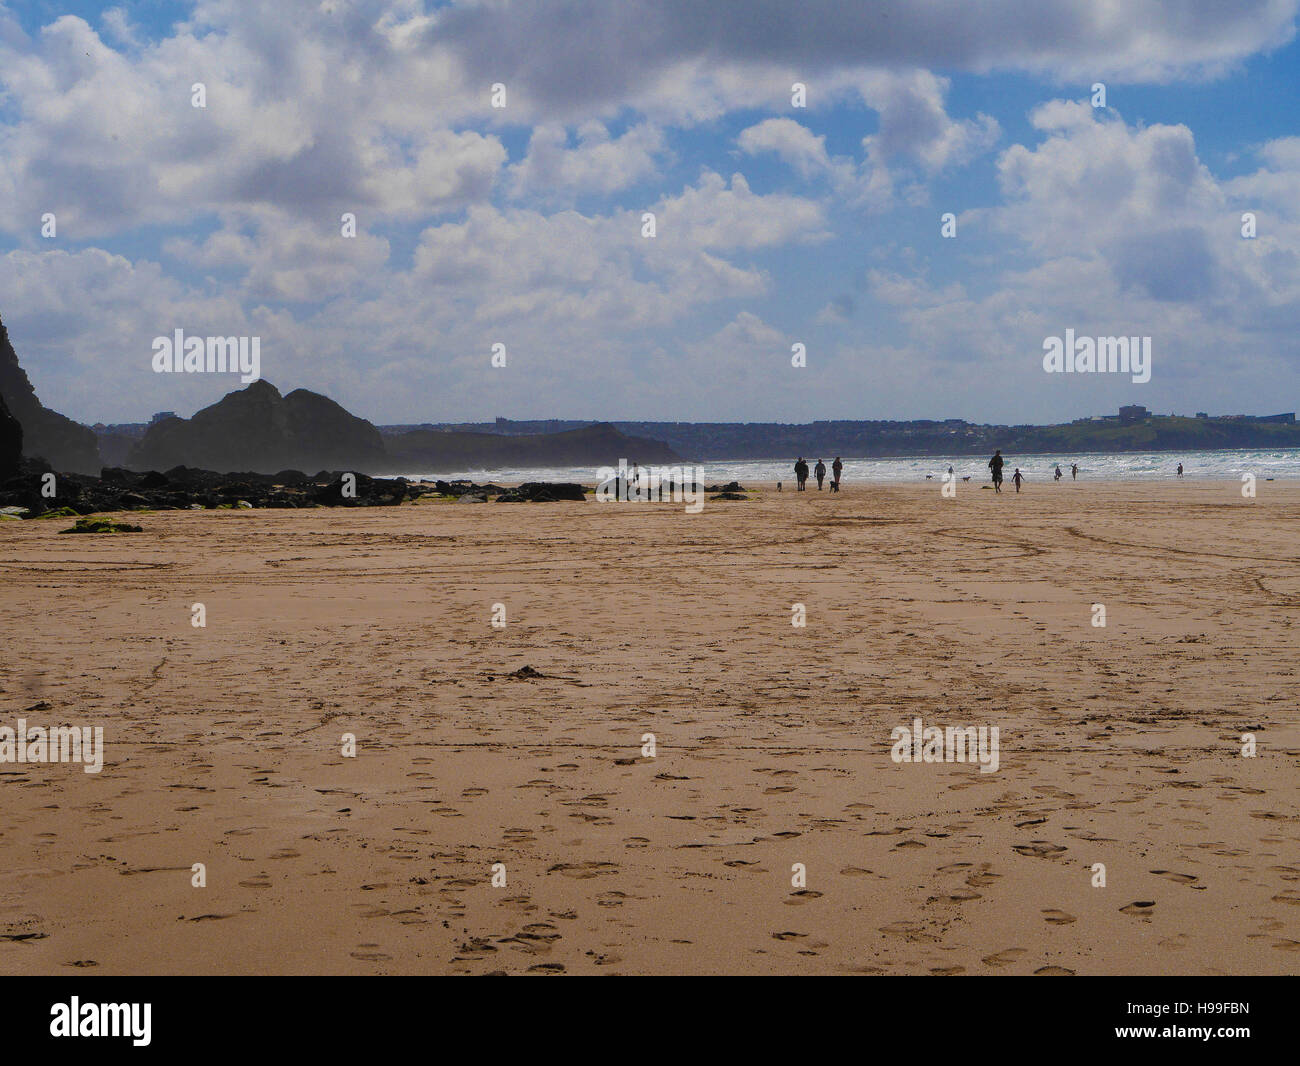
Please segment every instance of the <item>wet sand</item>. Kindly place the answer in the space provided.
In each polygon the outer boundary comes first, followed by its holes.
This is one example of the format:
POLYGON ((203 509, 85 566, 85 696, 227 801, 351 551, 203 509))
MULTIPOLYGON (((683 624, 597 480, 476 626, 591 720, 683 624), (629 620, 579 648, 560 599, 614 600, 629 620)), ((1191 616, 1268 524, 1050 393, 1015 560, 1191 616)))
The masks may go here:
POLYGON ((686 515, 680 504, 416 504, 394 509, 143 513, 140 535, 59 536, 69 520, 0 522, 0 723, 103 725, 106 763, 98 775, 73 764, 0 764, 0 973, 657 973, 1274 974, 1300 971, 1300 847, 1297 622, 1300 616, 1300 484, 1260 482, 1253 501, 1233 481, 1104 485, 1064 482, 1001 495, 966 483, 947 501, 937 485, 760 494, 686 515), (890 731, 919 717, 928 725, 998 726, 1001 766, 893 762, 890 731), (192 864, 206 864, 206 887, 192 887, 192 864), (205 605, 206 628, 191 626, 193 603, 205 605), (356 735, 356 758, 341 755, 343 734, 356 735))

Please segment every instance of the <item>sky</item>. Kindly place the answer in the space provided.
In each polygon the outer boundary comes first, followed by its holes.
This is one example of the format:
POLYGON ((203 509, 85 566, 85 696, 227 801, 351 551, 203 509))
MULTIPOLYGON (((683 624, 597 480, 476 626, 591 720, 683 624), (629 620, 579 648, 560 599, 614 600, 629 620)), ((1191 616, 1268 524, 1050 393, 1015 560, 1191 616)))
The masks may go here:
POLYGON ((1138 402, 1159 413, 1272 413, 1300 408, 1300 47, 1296 42, 1297 0, 800 0, 557 0, 525 2, 154 0, 108 5, 72 0, 0 0, 0 316, 44 404, 87 423, 144 421, 157 410, 189 415, 242 384, 235 375, 155 373, 153 339, 166 335, 260 337, 261 376, 281 389, 312 388, 377 424, 545 418, 686 421, 955 418, 1009 424, 1061 422, 1138 402), (1115 373, 1047 373, 1043 344, 1071 328, 1078 337, 1151 337, 1151 380, 1115 373))

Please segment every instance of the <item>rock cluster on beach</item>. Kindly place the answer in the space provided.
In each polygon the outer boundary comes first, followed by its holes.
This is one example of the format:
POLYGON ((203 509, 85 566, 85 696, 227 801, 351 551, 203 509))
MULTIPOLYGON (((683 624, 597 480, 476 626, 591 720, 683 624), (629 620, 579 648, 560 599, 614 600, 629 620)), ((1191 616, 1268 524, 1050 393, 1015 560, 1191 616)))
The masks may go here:
POLYGON ((271 475, 248 472, 226 474, 180 466, 161 472, 138 473, 120 468, 104 468, 100 477, 60 473, 54 478, 55 495, 47 497, 42 492, 47 465, 28 459, 21 474, 0 483, 0 507, 25 508, 31 518, 56 510, 83 515, 113 511, 225 508, 304 508, 318 506, 395 506, 420 493, 403 479, 379 479, 352 473, 345 483, 343 471, 322 471, 312 476, 292 469, 271 475))
POLYGON ((585 501, 587 490, 577 483, 526 482, 514 488, 505 488, 493 484, 477 485, 471 481, 459 480, 450 482, 439 480, 433 483, 436 495, 457 497, 461 502, 486 502, 489 497, 495 497, 496 502, 536 502, 585 501))
POLYGON ((18 472, 0 481, 0 515, 7 511, 10 517, 32 517, 142 510, 345 507, 395 506, 422 496, 454 497, 466 502, 486 502, 491 496, 498 502, 548 502, 586 499, 584 487, 573 483, 530 482, 513 489, 464 481, 410 482, 402 478, 374 478, 358 473, 324 470, 312 475, 296 470, 284 470, 272 475, 254 472, 222 473, 182 466, 141 473, 120 468, 103 468, 99 477, 58 472, 53 479, 54 495, 45 495, 50 467, 39 460, 24 460, 18 472))

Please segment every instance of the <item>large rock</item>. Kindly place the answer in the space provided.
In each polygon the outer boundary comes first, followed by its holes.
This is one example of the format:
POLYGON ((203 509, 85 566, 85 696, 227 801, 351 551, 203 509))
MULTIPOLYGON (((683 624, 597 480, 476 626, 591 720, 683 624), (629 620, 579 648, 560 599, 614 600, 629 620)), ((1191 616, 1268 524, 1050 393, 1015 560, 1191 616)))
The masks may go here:
POLYGON ((370 422, 352 415, 329 398, 299 388, 283 397, 271 383, 260 380, 196 413, 191 419, 169 418, 151 425, 139 443, 129 453, 126 465, 131 468, 164 470, 178 465, 224 471, 239 470, 272 473, 288 468, 341 470, 357 472, 377 470, 389 464, 380 433, 370 422))
POLYGON ((0 320, 0 398, 11 416, 20 423, 22 430, 22 444, 25 455, 42 458, 57 470, 90 473, 98 471, 100 463, 96 436, 91 429, 44 407, 38 399, 27 375, 19 363, 4 324, 0 320))
POLYGON ((528 482, 520 485, 516 488, 507 490, 497 497, 496 502, 538 502, 585 501, 586 497, 583 486, 573 483, 560 483, 528 482))
POLYGON ((0 396, 0 480, 9 478, 17 474, 22 455, 23 432, 21 424, 9 411, 2 396, 0 396))

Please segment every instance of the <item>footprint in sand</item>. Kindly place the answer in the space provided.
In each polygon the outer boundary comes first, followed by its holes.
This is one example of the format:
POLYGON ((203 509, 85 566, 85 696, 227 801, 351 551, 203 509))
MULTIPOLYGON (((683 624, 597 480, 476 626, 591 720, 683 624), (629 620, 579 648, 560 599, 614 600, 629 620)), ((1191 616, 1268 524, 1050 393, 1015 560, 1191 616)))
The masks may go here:
POLYGON ((485 955, 498 952, 498 948, 485 938, 475 937, 459 945, 457 958, 462 960, 469 957, 485 955))
MULTIPOLYGON (((1164 870, 1150 870, 1151 873, 1165 878, 1180 884, 1186 884, 1190 885, 1194 882, 1198 880, 1198 876, 1184 873, 1177 873, 1164 870)), ((1195 887, 1205 887, 1203 886, 1192 886, 1195 887)))
POLYGON ((351 957, 363 961, 383 962, 392 960, 392 956, 376 950, 372 950, 380 946, 376 944, 363 944, 358 946, 358 949, 350 953, 351 957))
POLYGON ((1051 924, 1061 925, 1073 923, 1077 920, 1075 916, 1061 910, 1055 909, 1042 909, 1042 913, 1045 921, 1051 924))
POLYGON ((1010 948, 987 956, 982 959, 983 964, 993 967, 1001 967, 1011 964, 1028 953, 1027 949, 1015 948, 1010 948))
POLYGON ((515 936, 498 940, 499 944, 509 944, 516 949, 531 954, 540 954, 549 953, 555 941, 561 939, 561 934, 552 926, 546 923, 535 923, 524 926, 515 936))
POLYGON ((1147 918, 1151 916, 1156 901, 1135 901, 1119 909, 1121 913, 1147 918))
POLYGON ((781 941, 787 941, 806 938, 808 934, 788 931, 772 934, 773 939, 781 941))
POLYGON ((1300 893, 1287 891, 1271 897, 1273 902, 1300 906, 1300 893))
POLYGON ((565 876, 578 879, 589 879, 605 874, 613 874, 619 871, 620 867, 613 863, 592 861, 578 864, 558 864, 549 868, 547 874, 558 872, 565 876))
POLYGON ((897 937, 911 943, 939 943, 940 937, 925 931, 923 927, 917 923, 901 921, 883 927, 879 927, 879 931, 889 936, 897 937))
POLYGON ((1072 976, 1076 975, 1076 971, 1066 968, 1054 965, 1048 965, 1040 968, 1034 971, 1034 976, 1072 976))
POLYGON ((971 874, 965 879, 965 883, 969 886, 974 887, 987 887, 991 885, 1003 875, 991 872, 990 868, 990 864, 985 863, 980 866, 978 871, 971 874))
POLYGON ((970 889, 956 889, 946 893, 928 897, 927 903, 941 902, 948 903, 960 903, 982 898, 982 894, 970 889))
POLYGON ((511 827, 503 832, 503 839, 506 843, 515 844, 532 843, 536 840, 534 834, 531 829, 519 827, 511 827))
POLYGON ((821 897, 822 893, 812 890, 804 889, 793 893, 782 901, 788 905, 799 905, 821 897))
POLYGON ((1043 841, 1035 841, 1029 844, 1013 845, 1013 850, 1022 855, 1050 859, 1056 859, 1068 849, 1063 846, 1056 845, 1043 841))

